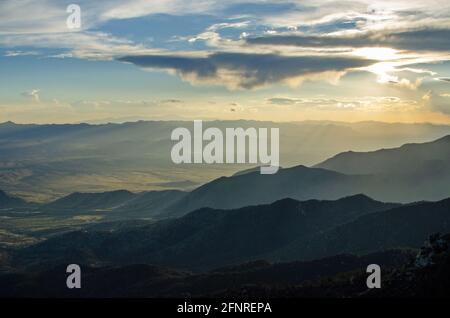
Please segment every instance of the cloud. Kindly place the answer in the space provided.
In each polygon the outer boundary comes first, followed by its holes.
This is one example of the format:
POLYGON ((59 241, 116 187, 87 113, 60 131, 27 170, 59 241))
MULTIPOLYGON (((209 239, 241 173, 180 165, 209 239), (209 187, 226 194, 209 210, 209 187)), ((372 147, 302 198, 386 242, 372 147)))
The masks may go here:
MULTIPOLYGON (((447 18, 449 5, 447 0, 429 0, 426 5, 420 0, 395 0, 388 3, 384 0, 356 0, 348 1, 318 0, 290 1, 266 0, 253 0, 249 1, 235 0, 198 0, 194 1, 178 0, 103 0, 99 1, 77 0, 75 3, 81 6, 83 17, 83 29, 100 26, 106 21, 121 19, 129 19, 158 14, 184 15, 195 14, 200 14, 230 18, 244 16, 257 18, 261 23, 267 25, 300 26, 329 23, 335 21, 366 22, 366 24, 382 23, 389 23, 393 20, 400 20, 408 22, 416 22, 418 14, 424 23, 428 23, 427 19, 433 18, 435 20, 447 18)), ((1 0, 0 5, 0 33, 30 33, 59 32, 66 31, 65 21, 67 17, 66 6, 72 2, 57 0, 43 0, 39 1, 27 0, 1 0)))
POLYGON ((81 7, 82 23, 80 30, 68 29, 66 22, 69 15, 66 11, 67 5, 71 2, 62 2, 58 0, 43 0, 38 2, 30 0, 17 1, 13 0, 2 0, 0 4, 0 46, 8 48, 26 47, 52 49, 58 50, 51 52, 48 56, 60 58, 70 57, 88 59, 110 59, 114 56, 129 54, 148 54, 162 51, 150 48, 142 43, 137 43, 125 37, 129 35, 117 36, 109 32, 103 32, 103 25, 110 20, 134 18, 158 13, 185 14, 192 12, 201 12, 213 2, 211 0, 200 0, 194 4, 181 0, 155 0, 149 1, 131 0, 124 4, 122 0, 100 1, 94 1, 80 0, 75 3, 81 7))
POLYGON ((17 46, 26 46, 49 49, 61 49, 66 50, 61 53, 48 55, 49 57, 58 58, 65 58, 70 57, 88 59, 98 59, 109 60, 118 55, 131 54, 148 54, 162 51, 160 50, 151 49, 141 44, 136 44, 132 41, 103 32, 95 31, 97 32, 83 31, 85 32, 61 33, 25 34, 17 34, 0 36, 0 46, 12 47, 17 46))
POLYGON ((245 39, 246 43, 257 48, 274 49, 295 49, 306 52, 310 50, 318 52, 327 52, 331 55, 342 54, 349 56, 358 56, 380 61, 364 69, 375 74, 379 83, 390 85, 412 90, 416 90, 421 86, 424 79, 429 76, 433 76, 437 74, 428 70, 411 67, 413 65, 421 65, 450 60, 450 42, 446 39, 450 38, 450 29, 444 28, 421 28, 423 29, 363 31, 341 32, 329 34, 317 35, 295 34, 257 37, 245 39))
MULTIPOLYGON (((80 6, 82 15, 82 30, 86 30, 99 27, 104 23, 111 20, 137 18, 150 15, 159 14, 185 15, 190 14, 212 14, 222 10, 232 4, 241 2, 238 0, 227 0, 226 2, 218 0, 198 0, 194 1, 178 0, 107 0, 94 1, 88 0, 78 0, 73 2, 80 6)), ((66 8, 72 2, 57 0, 43 0, 39 1, 29 0, 2 0, 0 3, 0 34, 35 34, 69 32, 74 31, 67 29, 66 22, 68 15, 66 8)), ((253 2, 265 2, 265 0, 253 0, 253 2)))
POLYGON ((409 100, 404 100, 397 97, 391 96, 373 97, 375 96, 367 96, 363 97, 346 97, 333 98, 319 97, 305 98, 283 97, 278 97, 270 98, 266 100, 269 104, 287 107, 293 106, 298 107, 307 108, 325 111, 346 111, 350 110, 371 111, 412 111, 417 110, 420 106, 415 101, 409 100))
POLYGON ((374 62, 361 58, 314 56, 287 56, 271 54, 229 53, 219 52, 202 57, 166 55, 139 55, 125 56, 118 59, 119 61, 132 63, 143 68, 162 69, 174 72, 184 79, 192 83, 225 85, 230 88, 250 89, 280 82, 294 84, 298 84, 305 79, 337 78, 349 70, 364 67, 374 62))
POLYGON ((423 102, 425 107, 433 111, 435 111, 450 115, 450 98, 444 94, 440 95, 430 90, 422 97, 423 102))
POLYGON ((374 47, 389 47, 403 50, 422 51, 450 51, 450 43, 448 40, 450 37, 450 29, 444 28, 426 28, 424 29, 418 29, 398 31, 377 31, 359 32, 347 34, 329 35, 305 35, 301 34, 283 35, 274 35, 251 38, 246 38, 247 44, 260 45, 285 46, 294 46, 308 48, 333 48, 342 47, 351 48, 374 47))
POLYGON ((35 51, 8 51, 3 55, 6 57, 11 57, 26 56, 30 56, 39 55, 39 53, 35 51))
POLYGON ((33 101, 39 103, 40 101, 40 96, 39 94, 40 90, 38 89, 32 89, 31 91, 27 92, 23 92, 21 95, 24 97, 30 98, 33 101))
POLYGON ((119 1, 112 1, 116 3, 105 8, 102 14, 102 19, 124 19, 137 17, 160 13, 171 14, 207 13, 214 7, 219 7, 221 1, 215 0, 199 0, 195 1, 175 0, 132 0, 127 2, 119 1))
POLYGON ((67 16, 64 5, 58 5, 47 0, 39 1, 25 0, 21 1, 5 0, 0 2, 0 34, 18 34, 35 33, 52 32, 67 31, 65 20, 67 16))
POLYGON ((281 97, 277 97, 275 98, 270 98, 266 100, 271 104, 278 105, 293 105, 297 104, 300 100, 298 99, 281 97))
POLYGON ((7 57, 33 55, 34 50, 53 58, 74 58, 108 60, 114 59, 135 64, 144 68, 166 70, 193 84, 222 85, 232 89, 251 89, 277 83, 298 85, 305 80, 327 80, 334 83, 346 72, 356 69, 362 69, 376 74, 379 82, 396 87, 417 90, 428 75, 403 76, 404 65, 427 64, 450 59, 450 14, 448 0, 431 0, 425 5, 420 0, 395 0, 387 3, 383 0, 355 0, 349 1, 313 0, 281 2, 277 0, 254 0, 246 2, 239 0, 199 0, 192 3, 184 0, 144 0, 78 1, 82 11, 82 29, 78 32, 68 30, 65 23, 67 18, 66 4, 58 0, 43 0, 37 3, 31 0, 0 0, 0 45, 8 49, 7 57), (170 22, 170 38, 160 40, 156 35, 156 40, 150 44, 143 36, 160 34, 163 39, 167 33, 163 30, 149 30, 147 22, 160 14, 189 18, 194 14, 199 21, 192 21, 196 28, 185 27, 186 23, 170 22), (393 54, 385 54, 379 63, 373 62, 380 54, 368 55, 366 48, 392 48, 393 54), (133 26, 132 30, 119 28, 115 23, 121 19, 133 26), (169 44, 171 38, 184 40, 169 44), (174 47, 177 53, 167 52, 174 47), (145 32, 138 32, 142 25, 145 32), (358 55, 358 50, 367 54, 358 55))
POLYGON ((178 104, 183 103, 183 101, 179 99, 164 99, 166 100, 162 100, 161 103, 166 104, 178 104))
POLYGON ((437 80, 446 82, 450 82, 450 78, 442 77, 441 78, 437 78, 437 80))

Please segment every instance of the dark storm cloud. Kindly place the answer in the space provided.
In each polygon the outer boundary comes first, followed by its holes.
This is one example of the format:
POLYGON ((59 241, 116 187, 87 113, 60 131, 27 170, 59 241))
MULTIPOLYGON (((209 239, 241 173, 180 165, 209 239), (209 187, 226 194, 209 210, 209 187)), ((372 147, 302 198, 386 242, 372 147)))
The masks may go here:
POLYGON ((400 49, 419 51, 450 51, 450 29, 419 29, 417 30, 410 30, 394 32, 388 32, 384 31, 376 32, 371 32, 341 36, 329 36, 325 35, 321 36, 291 35, 284 35, 267 36, 255 38, 248 38, 246 42, 250 44, 267 45, 286 45, 302 47, 316 47, 320 48, 345 47, 385 46, 400 49))
POLYGON ((211 76, 215 74, 217 70, 216 66, 205 58, 183 57, 166 55, 140 55, 136 56, 125 56, 117 59, 120 61, 132 63, 138 66, 151 68, 172 69, 176 70, 182 73, 195 73, 202 77, 207 77, 211 76))
POLYGON ((170 69, 176 71, 180 76, 184 77, 195 78, 201 80, 215 80, 219 83, 224 80, 223 71, 227 73, 226 80, 230 80, 230 77, 234 77, 236 87, 248 89, 289 79, 309 75, 314 75, 326 72, 343 72, 350 69, 362 67, 370 65, 372 61, 365 59, 346 57, 302 56, 284 56, 273 54, 222 53, 214 53, 205 57, 173 56, 157 55, 135 56, 127 56, 117 59, 120 61, 129 62, 141 67, 148 68, 170 69))

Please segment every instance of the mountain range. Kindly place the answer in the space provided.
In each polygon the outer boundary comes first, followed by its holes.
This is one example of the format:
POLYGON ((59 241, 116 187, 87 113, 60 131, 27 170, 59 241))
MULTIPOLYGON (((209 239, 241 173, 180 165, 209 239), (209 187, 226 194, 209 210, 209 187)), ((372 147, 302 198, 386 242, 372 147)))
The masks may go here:
MULTIPOLYGON (((222 176, 230 176, 238 170, 249 169, 250 165, 174 165, 170 159, 170 150, 174 143, 169 137, 174 128, 183 127, 193 130, 192 122, 180 121, 142 121, 119 124, 65 124, 45 125, 5 123, 0 124, 0 189, 18 194, 30 201, 47 202, 75 192, 106 192, 124 189, 134 192, 175 189, 189 191, 200 185, 222 176)), ((223 130, 236 127, 275 128, 280 128, 280 158, 282 167, 291 167, 295 165, 311 166, 350 149, 354 151, 371 151, 376 149, 397 147, 408 142, 422 143, 450 134, 450 125, 412 124, 392 124, 372 122, 350 123, 323 121, 314 121, 283 123, 248 121, 220 121, 204 122, 204 128, 215 127, 223 130)))
POLYGON ((104 265, 111 264, 135 264, 144 263, 196 270, 202 270, 260 259, 276 261, 310 260, 345 253, 363 254, 391 248, 417 248, 432 232, 450 232, 450 199, 438 202, 430 202, 402 205, 378 202, 363 195, 358 195, 333 201, 310 200, 301 202, 291 199, 284 199, 268 205, 253 206, 231 210, 220 210, 208 208, 202 208, 179 218, 168 219, 153 223, 111 230, 86 230, 70 232, 17 251, 13 259, 17 266, 47 266, 76 261, 88 264, 104 265))
POLYGON ((395 270, 406 277, 405 263, 432 233, 450 233, 449 163, 450 135, 434 141, 369 152, 348 152, 339 154, 313 167, 300 165, 281 169, 275 175, 261 175, 257 168, 246 169, 226 177, 217 178, 190 191, 170 190, 132 192, 127 190, 91 192, 76 192, 47 203, 31 203, 0 191, 1 233, 10 240, 0 248, 0 271, 6 272, 0 278, 0 294, 19 295, 34 295, 35 286, 45 280, 53 280, 43 294, 52 295, 60 289, 55 275, 63 264, 82 264, 86 271, 87 283, 93 287, 89 292, 78 296, 181 296, 187 294, 242 295, 244 284, 257 284, 247 290, 258 295, 268 292, 264 286, 270 286, 269 295, 322 295, 327 287, 337 296, 344 290, 355 296, 364 294, 359 283, 364 274, 360 270, 370 260, 397 267, 389 276, 395 286, 395 270), (108 281, 119 282, 127 281, 124 289, 104 288, 108 281), (320 280, 327 275, 334 276, 332 281, 320 280), (48 228, 45 224, 54 222, 55 228, 48 228), (350 283, 341 281, 350 274, 350 283), (319 281, 308 286, 310 279, 319 281))
POLYGON ((364 153, 350 152, 339 154, 311 168, 302 165, 281 169, 275 175, 261 175, 258 169, 248 169, 228 177, 220 177, 189 192, 176 190, 148 191, 134 193, 124 190, 95 193, 74 193, 52 202, 40 206, 43 211, 60 211, 60 213, 81 213, 89 211, 103 210, 114 211, 110 216, 128 215, 129 217, 152 218, 159 218, 180 216, 203 207, 222 209, 233 209, 251 205, 266 204, 285 198, 292 198, 297 200, 318 199, 336 199, 361 193, 384 202, 400 202, 404 203, 424 200, 433 201, 441 200, 449 196, 450 172, 450 135, 431 142, 420 144, 408 144, 398 148, 384 149, 374 152, 364 153))
POLYGON ((227 209, 272 202, 287 197, 300 200, 311 199, 334 199, 359 193, 363 193, 382 201, 407 202, 426 200, 438 200, 446 198, 450 195, 450 135, 435 141, 423 144, 413 144, 391 149, 380 150, 373 153, 346 153, 338 155, 312 168, 303 166, 281 169, 274 175, 266 176, 253 169, 238 173, 230 177, 222 177, 206 184, 192 191, 168 208, 168 212, 181 214, 203 207, 207 207, 227 209))
POLYGON ((406 144, 398 148, 385 149, 369 152, 352 152, 352 151, 341 153, 315 166, 316 167, 335 171, 346 174, 356 174, 363 175, 378 174, 413 175, 434 176, 443 173, 450 174, 450 134, 432 142, 422 143, 406 144))
POLYGON ((91 193, 74 193, 46 204, 39 205, 40 210, 49 213, 61 215, 68 214, 68 215, 79 214, 94 212, 107 212, 108 217, 127 218, 151 218, 159 216, 159 212, 164 210, 167 206, 185 196, 186 192, 175 190, 149 191, 134 193, 124 190, 119 190, 115 191, 91 193))

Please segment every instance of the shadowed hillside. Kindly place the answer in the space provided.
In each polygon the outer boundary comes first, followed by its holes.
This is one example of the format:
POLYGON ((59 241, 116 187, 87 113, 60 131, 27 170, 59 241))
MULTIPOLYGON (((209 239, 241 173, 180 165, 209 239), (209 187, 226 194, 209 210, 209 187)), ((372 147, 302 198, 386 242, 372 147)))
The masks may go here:
MULTIPOLYGON (((269 205, 252 206, 234 210, 218 210, 203 208, 178 219, 166 220, 145 226, 125 228, 114 231, 79 231, 48 239, 42 243, 18 251, 16 260, 23 266, 40 265, 47 263, 59 264, 79 260, 89 263, 146 263, 167 265, 195 269, 202 269, 237 263, 255 259, 278 260, 278 256, 272 257, 276 252, 288 246, 293 242, 302 241, 306 243, 316 234, 324 232, 342 224, 347 223, 365 214, 391 208, 398 205, 378 202, 362 195, 358 195, 334 201, 318 201, 314 200, 302 202, 290 199, 281 200, 269 205)), ((286 254, 283 259, 295 259, 286 254)), ((297 259, 306 258, 305 254, 297 259)))
POLYGON ((399 148, 385 149, 369 152, 347 152, 341 153, 315 166, 317 167, 335 171, 347 174, 399 174, 403 175, 412 174, 420 174, 432 177, 440 173, 450 174, 450 135, 431 142, 418 144, 406 144, 399 148))
POLYGON ((3 208, 8 208, 23 207, 27 205, 29 204, 24 200, 20 198, 14 197, 9 195, 3 191, 0 190, 0 209, 3 208))
POLYGON ((337 227, 327 232, 321 233, 310 239, 307 245, 298 241, 280 253, 300 257, 307 255, 311 258, 348 252, 357 253, 363 253, 397 247, 418 247, 432 234, 438 232, 445 233, 450 232, 450 198, 442 201, 431 203, 427 202, 407 205, 363 216, 354 221, 337 227))
POLYGON ((112 267, 92 268, 88 266, 83 266, 83 288, 79 290, 70 290, 65 287, 65 276, 60 274, 65 272, 65 266, 58 267, 35 273, 17 273, 0 275, 0 297, 6 296, 11 297, 187 297, 209 297, 228 293, 234 290, 253 289, 257 286, 264 287, 275 286, 279 288, 291 288, 296 285, 323 277, 332 277, 337 274, 364 269, 368 264, 375 263, 379 264, 385 268, 398 267, 408 262, 415 255, 408 251, 392 250, 359 257, 352 255, 339 255, 309 262, 277 263, 273 264, 265 261, 257 261, 219 269, 202 273, 196 273, 149 265, 132 265, 121 267, 112 267))

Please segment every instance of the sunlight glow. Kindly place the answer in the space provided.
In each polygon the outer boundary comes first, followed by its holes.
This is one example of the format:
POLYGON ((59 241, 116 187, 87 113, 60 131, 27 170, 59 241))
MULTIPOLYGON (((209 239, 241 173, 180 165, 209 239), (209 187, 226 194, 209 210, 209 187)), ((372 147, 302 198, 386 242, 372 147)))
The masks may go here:
POLYGON ((398 58, 399 58, 399 54, 398 56, 399 51, 391 48, 375 47, 367 47, 363 48, 355 49, 354 53, 355 55, 363 57, 370 59, 382 61, 391 60, 398 58))

